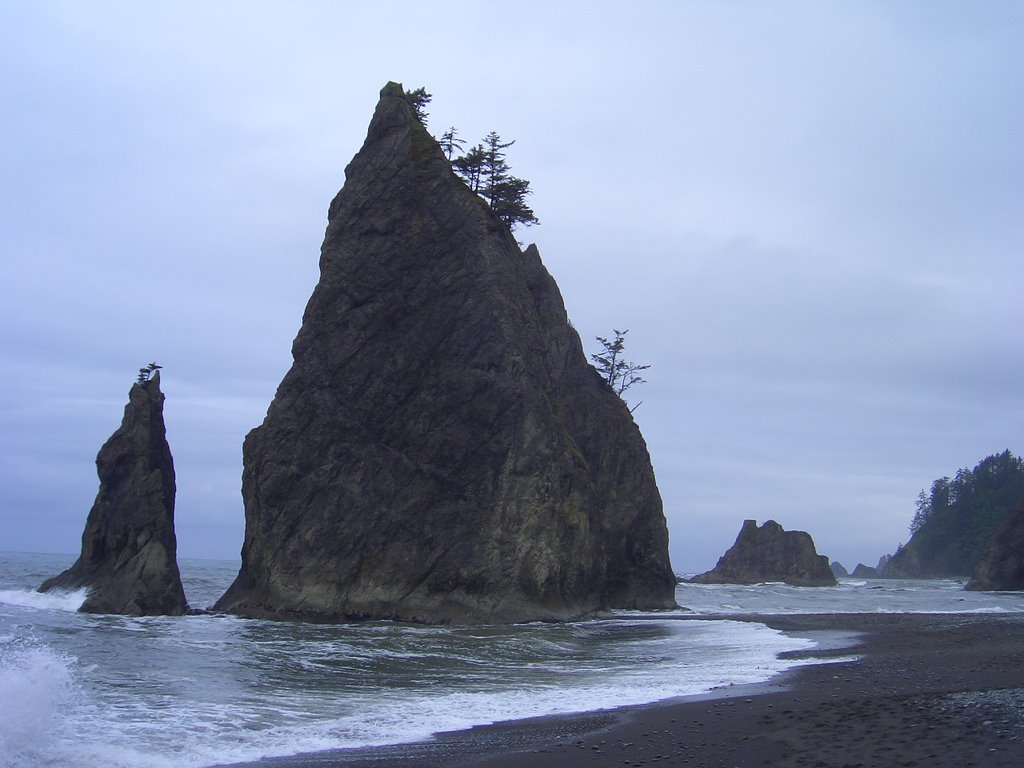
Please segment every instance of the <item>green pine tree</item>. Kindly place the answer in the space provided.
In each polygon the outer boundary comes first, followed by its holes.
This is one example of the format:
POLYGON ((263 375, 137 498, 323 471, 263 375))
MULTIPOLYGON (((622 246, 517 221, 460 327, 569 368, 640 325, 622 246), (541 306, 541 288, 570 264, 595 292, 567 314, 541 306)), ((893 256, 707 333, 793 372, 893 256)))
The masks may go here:
POLYGON ((406 97, 414 108, 417 118, 421 124, 426 125, 429 114, 425 109, 432 99, 432 94, 428 93, 424 87, 420 87, 416 89, 405 93, 406 97))
POLYGON ((624 355, 624 339, 629 330, 622 330, 614 329, 614 339, 610 340, 603 337, 596 337, 602 346, 602 351, 591 355, 594 366, 610 388, 621 397, 633 385, 647 382, 639 374, 643 371, 649 369, 650 365, 641 365, 627 361, 624 355))

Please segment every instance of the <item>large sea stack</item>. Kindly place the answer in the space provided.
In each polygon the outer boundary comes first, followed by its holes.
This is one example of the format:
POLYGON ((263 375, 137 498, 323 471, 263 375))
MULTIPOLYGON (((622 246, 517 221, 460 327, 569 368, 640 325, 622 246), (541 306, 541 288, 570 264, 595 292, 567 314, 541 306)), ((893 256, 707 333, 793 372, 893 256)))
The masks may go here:
POLYGON ((346 184, 330 205, 317 284, 292 349, 294 361, 260 425, 244 440, 242 489, 246 518, 241 570, 216 608, 251 617, 322 620, 390 619, 434 623, 493 623, 570 619, 608 608, 652 609, 674 606, 674 579, 668 558, 666 522, 645 443, 627 408, 587 362, 578 335, 569 324, 560 294, 533 245, 521 251, 506 225, 458 177, 397 83, 384 87, 363 147, 346 168, 346 184))
POLYGON ((786 531, 776 521, 768 520, 759 528, 755 520, 745 520, 734 544, 719 560, 714 569, 689 579, 690 583, 717 584, 727 583, 750 584, 769 582, 783 582, 797 586, 833 586, 837 583, 826 556, 817 554, 812 537, 804 531, 786 531))
POLYGON ((121 425, 100 449, 96 461, 100 487, 83 531, 81 554, 71 568, 43 583, 40 590, 89 588, 88 596, 79 610, 86 612, 137 615, 180 615, 188 610, 176 560, 176 539, 174 529, 175 475, 171 453, 167 442, 163 414, 164 395, 160 389, 159 372, 132 385, 121 425))

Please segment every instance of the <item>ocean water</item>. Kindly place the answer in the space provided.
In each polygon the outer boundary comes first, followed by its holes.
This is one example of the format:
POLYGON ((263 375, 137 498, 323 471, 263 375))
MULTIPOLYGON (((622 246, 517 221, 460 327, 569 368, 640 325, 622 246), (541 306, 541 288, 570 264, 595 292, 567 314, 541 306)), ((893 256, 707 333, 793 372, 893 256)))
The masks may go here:
POLYGON ((842 578, 836 587, 799 588, 777 583, 750 585, 678 585, 675 598, 680 605, 700 614, 729 615, 754 614, 886 613, 995 613, 1024 611, 1024 593, 964 592, 965 580, 858 579, 842 578))
MULTIPOLYGON (((735 684, 762 682, 799 662, 778 658, 785 651, 813 649, 813 640, 782 634, 763 625, 681 613, 623 614, 601 621, 497 627, 425 627, 383 622, 343 625, 268 622, 213 615, 143 618, 77 614, 85 594, 41 595, 34 588, 72 563, 71 556, 0 553, 0 766, 15 768, 190 768, 332 749, 414 741, 439 732, 504 720, 652 702, 735 684)), ((681 586, 677 599, 702 614, 903 610, 991 611, 1024 609, 1021 598, 961 592, 955 583, 907 582, 887 584, 849 581, 838 588, 810 590, 774 585, 757 587, 681 586)), ((238 562, 184 560, 179 564, 191 606, 207 607, 221 594, 237 573, 238 562)))

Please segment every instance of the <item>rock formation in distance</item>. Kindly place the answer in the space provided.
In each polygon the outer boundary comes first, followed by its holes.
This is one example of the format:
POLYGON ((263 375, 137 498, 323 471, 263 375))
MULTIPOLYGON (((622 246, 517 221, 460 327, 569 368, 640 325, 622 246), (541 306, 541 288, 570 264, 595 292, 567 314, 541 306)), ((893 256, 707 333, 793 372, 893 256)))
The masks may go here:
POLYGON ((132 385, 121 425, 100 449, 96 461, 100 487, 83 531, 81 555, 69 569, 42 584, 40 590, 89 588, 88 596, 79 610, 86 612, 137 615, 181 615, 188 610, 176 560, 176 539, 174 529, 175 475, 172 456, 167 442, 163 414, 164 395, 160 389, 160 379, 158 371, 149 379, 132 385))
POLYGON ((836 578, 850 577, 850 574, 844 566, 838 561, 832 561, 830 564, 830 569, 836 578))
POLYGON ((973 576, 965 587, 969 590, 982 591, 1024 591, 1024 503, 1021 503, 992 538, 973 576))
POLYGON ((242 494, 247 518, 240 573, 214 609, 255 617, 333 621, 385 619, 435 623, 494 623, 570 619, 608 608, 673 608, 675 582, 667 552, 667 528, 646 445, 627 408, 588 363, 558 290, 534 246, 521 251, 506 225, 455 174, 438 145, 418 120, 400 85, 390 82, 382 91, 363 146, 347 167, 345 185, 331 203, 318 280, 292 348, 293 360, 262 423, 244 441, 242 494))
POLYGON ((851 574, 855 578, 878 578, 878 573, 876 567, 868 566, 862 563, 858 563, 851 574))
POLYGON ((719 560, 714 569, 689 579, 690 583, 715 584, 727 583, 750 584, 769 582, 783 582, 797 586, 833 586, 837 583, 826 556, 817 554, 811 535, 802 531, 786 531, 776 521, 768 520, 759 528, 755 520, 745 520, 735 543, 719 560))

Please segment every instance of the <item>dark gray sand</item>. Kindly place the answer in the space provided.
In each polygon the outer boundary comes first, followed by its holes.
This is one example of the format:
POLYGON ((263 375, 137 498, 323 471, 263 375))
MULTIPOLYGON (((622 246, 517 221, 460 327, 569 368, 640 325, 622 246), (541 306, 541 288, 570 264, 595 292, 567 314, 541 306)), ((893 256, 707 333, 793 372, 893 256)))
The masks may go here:
POLYGON ((578 766, 687 766, 691 767, 806 766, 885 768, 902 766, 1024 768, 1024 614, 852 614, 837 615, 721 617, 761 622, 784 631, 833 641, 840 637, 857 645, 838 649, 832 641, 809 654, 816 658, 857 659, 801 667, 756 688, 726 688, 710 696, 606 712, 514 722, 441 735, 430 741, 390 747, 318 753, 250 764, 248 768, 574 768, 578 766))

